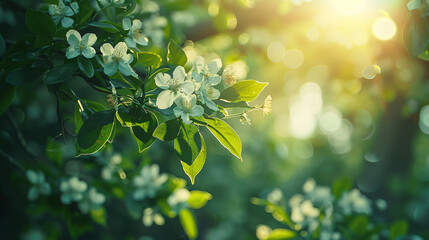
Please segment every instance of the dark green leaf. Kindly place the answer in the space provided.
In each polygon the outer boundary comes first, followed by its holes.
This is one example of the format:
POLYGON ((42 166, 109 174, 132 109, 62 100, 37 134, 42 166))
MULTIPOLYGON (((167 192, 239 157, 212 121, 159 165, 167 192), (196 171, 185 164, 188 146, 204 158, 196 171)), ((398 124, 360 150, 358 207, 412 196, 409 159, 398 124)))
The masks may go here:
POLYGON ((367 216, 363 215, 361 215, 356 217, 351 221, 350 225, 350 229, 354 232, 355 235, 359 237, 364 235, 367 233, 368 229, 369 220, 367 216))
POLYGON ((207 126, 207 121, 204 117, 200 116, 198 117, 191 117, 192 122, 197 125, 203 126, 207 126))
POLYGON ((6 49, 5 41, 4 40, 1 34, 0 35, 0 57, 2 56, 6 49))
POLYGON ((131 130, 137 141, 139 149, 139 152, 142 152, 149 148, 151 144, 156 140, 153 136, 153 131, 157 128, 158 124, 157 118, 155 116, 152 112, 148 111, 144 120, 137 124, 134 123, 132 127, 131 126, 131 130))
POLYGON ((96 27, 110 33, 115 33, 119 32, 119 29, 115 26, 113 24, 105 22, 93 22, 86 24, 90 26, 96 27))
POLYGON ((187 174, 190 179, 192 184, 196 183, 195 182, 196 175, 201 171, 205 163, 206 159, 206 147, 204 139, 202 135, 200 133, 201 143, 201 149, 198 155, 195 159, 191 165, 189 165, 186 163, 182 161, 181 162, 182 165, 185 173, 187 174))
POLYGON ((94 69, 92 64, 90 60, 82 56, 79 56, 78 59, 78 65, 81 71, 89 78, 93 77, 94 75, 94 69))
POLYGON ((79 22, 80 24, 84 24, 91 16, 93 12, 93 9, 91 5, 91 1, 89 0, 81 0, 77 3, 79 3, 79 17, 80 21, 79 22))
POLYGON ((162 61, 162 58, 157 53, 149 52, 138 52, 137 54, 137 58, 138 62, 139 62, 146 66, 150 66, 154 68, 158 68, 160 65, 162 61))
POLYGON ((167 62, 170 64, 184 66, 187 62, 187 57, 185 53, 181 47, 176 44, 174 40, 171 39, 168 45, 167 62))
POLYGON ((48 38, 52 38, 54 35, 56 31, 56 26, 50 16, 41 11, 36 10, 28 9, 26 15, 26 23, 29 30, 34 33, 48 38))
POLYGON ((267 83, 263 83, 253 80, 242 80, 244 81, 240 81, 226 89, 222 92, 219 98, 219 99, 224 100, 231 102, 239 102, 243 101, 248 102, 253 100, 257 98, 262 90, 269 84, 267 83))
POLYGON ((212 195, 210 193, 202 191, 199 191, 195 190, 190 192, 190 197, 187 202, 190 208, 197 209, 201 208, 206 205, 207 201, 212 199, 212 195))
POLYGON ((178 136, 174 141, 174 148, 176 153, 180 160, 184 162, 189 165, 191 165, 200 153, 201 149, 202 143, 198 129, 195 125, 191 124, 187 125, 188 124, 182 124, 181 130, 178 136))
POLYGON ((408 51, 412 57, 416 57, 422 53, 429 45, 429 35, 428 24, 425 18, 417 11, 413 11, 410 18, 405 25, 404 30, 404 42, 406 47, 408 51))
POLYGON ((65 65, 60 65, 55 67, 49 71, 46 77, 45 82, 48 84, 55 84, 63 82, 67 80, 72 77, 76 70, 76 66, 73 64, 63 64, 65 65))
POLYGON ((167 121, 159 125, 155 130, 153 134, 154 137, 159 139, 163 141, 170 141, 175 139, 179 134, 179 132, 181 128, 181 123, 180 119, 176 118, 167 121))
POLYGON ((207 121, 208 125, 207 127, 213 135, 217 138, 219 142, 235 156, 241 160, 242 160, 241 152, 242 150, 242 146, 241 141, 239 137, 236 133, 227 123, 220 119, 214 118, 208 118, 207 121))
POLYGON ((27 68, 23 68, 15 69, 6 76, 6 82, 12 85, 19 85, 33 83, 41 77, 46 71, 46 69, 40 68, 27 68))
POLYGON ((107 110, 94 113, 85 121, 79 131, 77 136, 76 145, 77 155, 92 154, 98 151, 103 147, 110 137, 113 131, 114 123, 114 111, 110 110, 107 110))
POLYGON ((2 82, 0 85, 0 115, 1 115, 8 109, 12 102, 14 98, 16 90, 16 86, 13 86, 9 84, 5 83, 2 82))
POLYGON ((96 210, 91 210, 90 213, 91 217, 93 220, 95 222, 101 225, 106 227, 107 225, 106 219, 107 217, 105 207, 104 209, 103 207, 96 210))
POLYGON ((189 239, 196 239, 197 235, 198 237, 198 232, 193 214, 188 209, 184 209, 180 211, 179 215, 182 226, 189 239))
POLYGON ((62 156, 61 145, 57 142, 54 140, 50 138, 48 138, 48 141, 46 147, 46 153, 50 161, 54 162, 57 166, 61 167, 62 165, 62 156))

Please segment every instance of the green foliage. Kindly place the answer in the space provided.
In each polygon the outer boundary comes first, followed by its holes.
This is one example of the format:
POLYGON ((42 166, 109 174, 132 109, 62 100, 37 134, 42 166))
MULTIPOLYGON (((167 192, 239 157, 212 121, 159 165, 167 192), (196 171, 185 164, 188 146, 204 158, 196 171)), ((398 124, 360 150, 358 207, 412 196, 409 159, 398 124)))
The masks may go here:
POLYGON ((407 234, 408 230, 408 225, 407 221, 403 220, 399 220, 392 224, 390 228, 390 239, 393 240, 397 239, 407 234))
POLYGON ((153 134, 153 136, 163 141, 170 141, 175 139, 179 134, 182 125, 180 120, 177 118, 175 118, 160 124, 155 130, 153 134))
POLYGON ((192 165, 194 161, 200 153, 202 147, 202 141, 197 127, 191 124, 187 125, 182 123, 182 127, 177 137, 174 141, 174 148, 176 153, 180 160, 189 165, 192 165))
POLYGON ((196 175, 201 171, 205 163, 207 153, 205 141, 202 135, 200 133, 201 145, 201 149, 198 155, 192 163, 193 164, 188 165, 188 164, 182 161, 181 162, 184 171, 188 176, 190 179, 192 184, 194 184, 196 175))
POLYGON ((167 61, 169 64, 183 66, 187 63, 187 57, 185 53, 181 47, 173 40, 171 39, 168 45, 167 61))
POLYGON ((75 72, 77 67, 73 64, 64 64, 55 67, 50 70, 47 74, 45 81, 45 83, 50 84, 55 84, 63 82, 71 78, 75 72))
POLYGON ((219 98, 220 99, 235 103, 242 102, 248 102, 253 100, 257 98, 261 92, 268 84, 269 83, 263 83, 253 80, 244 80, 238 82, 230 87, 224 90, 221 94, 219 98))
POLYGON ((208 124, 207 127, 210 131, 225 148, 229 150, 232 154, 241 160, 242 160, 241 152, 242 150, 241 140, 240 139, 236 133, 227 123, 220 119, 216 118, 207 118, 206 120, 208 124))
POLYGON ((183 209, 179 214, 180 220, 183 228, 189 239, 196 239, 198 235, 198 233, 196 223, 193 215, 189 210, 185 209, 183 209))
POLYGON ((15 95, 16 91, 16 86, 13 86, 9 84, 0 82, 0 115, 2 115, 9 107, 11 105, 15 95))
POLYGON ((54 35, 56 31, 56 26, 52 19, 46 14, 44 12, 36 10, 28 9, 26 15, 26 23, 29 30, 35 34, 38 35, 48 38, 52 38, 54 35))
POLYGON ((87 120, 83 122, 83 124, 78 133, 76 141, 76 148, 77 156, 82 155, 88 154, 92 154, 100 150, 106 143, 109 139, 113 131, 114 125, 114 111, 107 110, 103 111, 97 112, 89 116, 87 120))
POLYGON ((162 58, 158 54, 151 52, 138 52, 137 54, 137 58, 139 62, 146 66, 149 66, 156 69, 156 68, 160 67, 160 66, 162 62, 162 58))
POLYGON ((90 60, 84 57, 80 56, 78 58, 78 65, 81 71, 89 78, 90 78, 94 76, 94 69, 92 64, 90 60))
POLYGON ((212 199, 212 195, 210 193, 202 191, 195 190, 190 192, 190 197, 187 202, 188 202, 189 206, 194 209, 198 209, 204 207, 208 201, 212 199))
POLYGON ((281 240, 292 239, 296 237, 297 235, 296 233, 290 230, 286 229, 274 229, 269 235, 266 239, 267 240, 281 240))
POLYGON ((427 48, 429 44, 429 27, 427 22, 426 17, 422 16, 420 12, 415 13, 411 13, 411 17, 405 26, 404 31, 404 39, 405 45, 407 49, 411 56, 416 57, 420 55, 427 48))

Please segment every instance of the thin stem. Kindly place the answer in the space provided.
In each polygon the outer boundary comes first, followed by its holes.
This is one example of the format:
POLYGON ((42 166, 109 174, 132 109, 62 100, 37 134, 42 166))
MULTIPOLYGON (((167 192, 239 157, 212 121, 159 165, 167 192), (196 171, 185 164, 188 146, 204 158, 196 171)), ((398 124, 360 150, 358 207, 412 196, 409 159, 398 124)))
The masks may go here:
POLYGON ((1 155, 6 158, 9 162, 16 166, 20 171, 24 173, 26 172, 24 167, 19 163, 11 156, 2 150, 0 148, 0 155, 1 155))

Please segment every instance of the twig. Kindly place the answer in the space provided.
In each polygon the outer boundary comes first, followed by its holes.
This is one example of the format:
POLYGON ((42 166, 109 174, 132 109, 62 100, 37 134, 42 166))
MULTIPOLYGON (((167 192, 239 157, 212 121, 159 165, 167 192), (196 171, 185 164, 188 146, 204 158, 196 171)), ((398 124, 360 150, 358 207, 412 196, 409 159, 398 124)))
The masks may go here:
POLYGON ((10 111, 11 110, 7 110, 6 113, 13 128, 19 143, 24 150, 27 155, 34 159, 38 159, 37 155, 30 150, 32 149, 29 148, 27 143, 16 121, 10 111))
POLYGON ((14 165, 21 171, 25 174, 25 172, 26 172, 24 167, 22 167, 22 165, 17 162, 14 158, 2 150, 0 148, 0 155, 3 155, 8 161, 14 165))

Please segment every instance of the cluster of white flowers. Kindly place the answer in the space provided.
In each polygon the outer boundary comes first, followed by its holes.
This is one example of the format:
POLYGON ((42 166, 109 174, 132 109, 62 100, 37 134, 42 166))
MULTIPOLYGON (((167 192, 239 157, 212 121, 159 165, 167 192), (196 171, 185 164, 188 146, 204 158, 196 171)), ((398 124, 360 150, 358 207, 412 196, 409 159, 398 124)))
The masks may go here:
POLYGON ((49 5, 49 9, 48 10, 51 17, 55 24, 57 24, 61 22, 62 27, 67 28, 71 27, 73 25, 74 21, 70 16, 77 15, 79 10, 79 6, 77 2, 72 2, 71 4, 71 0, 59 0, 58 5, 52 4, 49 5))
POLYGON ((143 215, 142 220, 144 226, 149 227, 153 225, 153 223, 154 223, 159 226, 163 225, 165 222, 165 221, 162 215, 151 208, 147 208, 143 211, 143 215))
POLYGON ((177 189, 168 197, 167 202, 171 208, 173 212, 177 213, 188 206, 188 202, 187 202, 190 197, 190 193, 187 189, 183 188, 178 188, 180 189, 177 189))
POLYGON ((88 191, 88 186, 86 182, 78 179, 80 178, 74 176, 60 182, 60 189, 62 193, 61 196, 61 202, 67 205, 73 202, 78 202, 78 206, 82 213, 87 213, 91 210, 96 210, 100 208, 105 201, 105 197, 104 194, 100 193, 92 186, 88 191))
POLYGON ((344 193, 341 197, 338 202, 338 205, 344 215, 350 215, 354 213, 371 215, 370 214, 372 213, 371 203, 369 199, 365 196, 361 194, 361 193, 358 189, 354 189, 352 190, 344 193))
POLYGON ((187 124, 191 123, 190 117, 194 117, 201 116, 204 112, 204 108, 197 104, 197 98, 209 108, 215 111, 219 111, 219 107, 212 101, 220 97, 220 91, 214 87, 220 83, 222 79, 218 74, 222 66, 220 59, 215 59, 207 65, 202 57, 198 56, 194 62, 193 68, 190 73, 186 74, 184 67, 179 66, 174 70, 172 76, 164 73, 159 73, 155 78, 156 85, 163 90, 158 96, 157 101, 158 108, 163 109, 170 108, 175 102, 176 106, 173 110, 175 116, 180 117, 187 124))
MULTIPOLYGON (((138 77, 134 70, 131 68, 130 64, 133 60, 133 54, 127 54, 128 48, 125 42, 118 42, 114 48, 110 43, 104 43, 100 48, 103 58, 103 62, 99 62, 104 66, 104 73, 109 76, 113 75, 119 70, 123 75, 127 76, 131 76, 138 77)), ((96 35, 92 33, 88 33, 81 37, 80 33, 75 30, 69 30, 66 35, 67 41, 70 45, 66 51, 66 57, 69 59, 75 58, 81 55, 89 59, 94 57, 96 53, 95 49, 91 46, 93 46, 97 40, 96 35)), ((135 40, 130 39, 131 42, 135 40)))
POLYGON ((101 171, 101 175, 104 180, 108 181, 112 180, 113 176, 114 173, 118 171, 118 165, 121 164, 122 160, 122 159, 121 155, 117 154, 115 154, 111 156, 107 163, 104 163, 105 166, 103 167, 101 171))
POLYGON ((29 170, 25 172, 28 180, 32 185, 29 190, 27 195, 29 200, 35 200, 41 195, 43 195, 48 196, 51 192, 51 188, 50 183, 46 182, 44 174, 41 172, 36 172, 32 170, 29 170))
POLYGON ((98 1, 102 4, 101 5, 105 7, 111 5, 117 7, 118 7, 122 6, 125 2, 125 0, 100 0, 98 1))
POLYGON ((158 191, 167 180, 168 179, 168 175, 164 173, 159 175, 159 165, 154 164, 150 166, 144 166, 141 170, 140 175, 138 175, 133 179, 132 183, 135 189, 132 195, 135 201, 143 200, 146 198, 154 198, 158 191))

